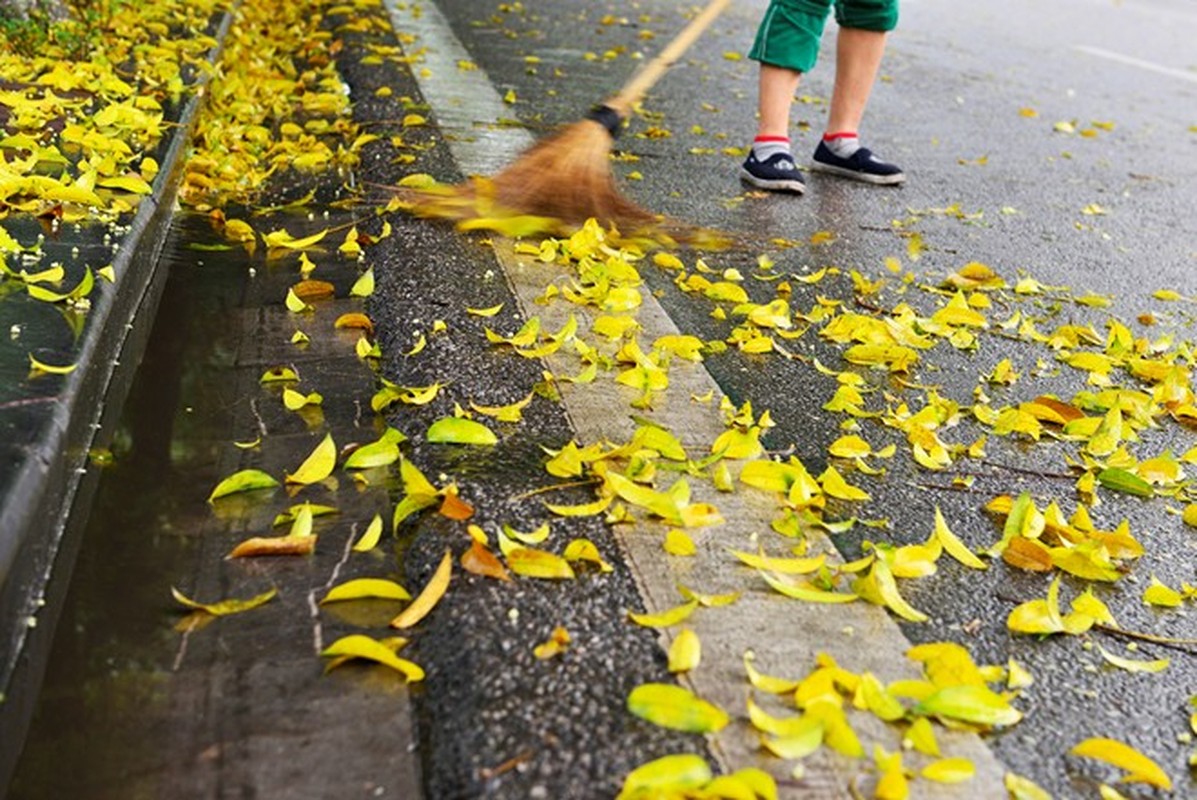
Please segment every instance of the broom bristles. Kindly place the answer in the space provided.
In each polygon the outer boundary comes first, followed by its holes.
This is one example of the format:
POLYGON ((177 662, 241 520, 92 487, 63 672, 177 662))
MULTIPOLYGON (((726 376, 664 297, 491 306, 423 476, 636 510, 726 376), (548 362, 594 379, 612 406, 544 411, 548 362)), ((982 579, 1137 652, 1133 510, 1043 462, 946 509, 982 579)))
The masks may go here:
POLYGON ((492 179, 496 200, 501 206, 518 212, 553 217, 577 224, 593 217, 603 224, 629 229, 650 225, 658 221, 658 217, 625 197, 617 189, 610 167, 610 154, 613 138, 603 124, 587 119, 572 124, 535 144, 492 179))

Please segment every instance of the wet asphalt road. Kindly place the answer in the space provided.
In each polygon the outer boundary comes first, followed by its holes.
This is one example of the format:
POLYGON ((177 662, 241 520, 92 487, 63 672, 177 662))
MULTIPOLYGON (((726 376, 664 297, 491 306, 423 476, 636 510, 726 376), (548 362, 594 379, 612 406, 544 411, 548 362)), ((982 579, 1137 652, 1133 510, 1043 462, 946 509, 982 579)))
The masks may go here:
MULTIPOLYGON (((805 198, 743 196, 735 176, 739 157, 717 151, 746 144, 753 131, 755 64, 723 56, 746 51, 763 3, 737 3, 645 101, 652 118, 635 121, 619 145, 641 159, 616 169, 644 176, 624 184, 629 195, 653 210, 741 234, 749 244, 709 259, 713 266, 749 271, 762 251, 792 274, 835 265, 879 277, 886 256, 905 258, 907 240, 891 227, 895 220, 921 235, 926 247, 914 270, 937 279, 969 261, 982 261, 1011 279, 1024 271, 1045 284, 1110 295, 1110 310, 1067 307, 1059 319, 1103 326, 1109 314, 1132 322, 1140 312, 1173 313, 1180 337, 1191 338, 1191 313, 1163 307, 1149 296, 1157 288, 1197 291, 1197 133, 1196 7, 1178 2, 1105 3, 1082 1, 1046 5, 1027 2, 971 4, 967 13, 947 2, 906 2, 862 133, 868 146, 905 167, 910 181, 900 189, 864 187, 813 175, 805 198), (767 244, 775 236, 803 243, 820 230, 837 235, 829 246, 780 249, 767 244), (668 138, 639 137, 651 124, 671 132, 668 138), (1088 136, 1056 131, 1057 122, 1091 130, 1088 136), (1105 214, 1083 213, 1095 203, 1105 214)), ((982 663, 1003 663, 1011 656, 1029 667, 1037 681, 1022 705, 1028 718, 1016 728, 991 740, 998 757, 1062 797, 1095 795, 1095 774, 1062 755, 1085 736, 1120 736, 1155 757, 1174 777, 1187 775, 1187 749, 1176 742, 1187 728, 1187 700, 1197 686, 1196 656, 1144 645, 1139 657, 1173 657, 1165 674, 1136 676, 1109 669, 1076 639, 1036 642, 1008 635, 1003 620, 1014 604, 1044 594, 1046 579, 999 565, 980 577, 943 561, 936 577, 904 584, 908 599, 932 617, 928 624, 903 626, 912 641, 961 640, 982 663)), ((663 41, 682 21, 675 3, 524 3, 508 9, 444 0, 438 3, 473 58, 501 92, 515 91, 512 114, 540 130, 571 120, 629 76, 646 29, 663 41), (525 56, 542 60, 531 70, 525 56)), ((1073 508, 1071 482, 1021 471, 1063 472, 1065 445, 1045 443, 1030 447, 991 437, 987 465, 977 467, 970 491, 948 491, 946 478, 919 471, 909 459, 895 459, 884 479, 857 478, 874 498, 860 513, 889 519, 894 543, 922 541, 934 504, 942 507, 956 533, 976 549, 995 541, 1001 530, 979 507, 996 494, 1030 491, 1041 505, 1053 499, 1073 508)), ((766 442, 777 451, 793 447, 813 471, 821 470, 838 421, 820 410, 835 382, 803 364, 729 354, 706 363, 727 394, 769 408, 778 425, 766 442)), ((1142 606, 1137 597, 1150 573, 1175 586, 1194 579, 1194 539, 1159 502, 1107 495, 1093 515, 1102 528, 1126 518, 1149 551, 1130 578, 1100 592, 1125 628, 1191 639, 1197 630, 1185 614, 1161 614, 1142 606)), ((940 347, 928 355, 919 379, 967 405, 979 378, 1004 356, 1029 371, 1047 351, 990 337, 971 355, 940 347)), ((832 72, 826 48, 824 61, 802 85, 794 113, 796 154, 812 150, 826 112, 832 72)), ((726 333, 709 315, 710 305, 670 290, 667 275, 645 273, 680 329, 710 340, 726 333)), ((1044 375, 1035 384, 994 392, 996 403, 1050 390, 1064 397, 1086 388, 1076 373, 1044 375)), ((1150 435, 1148 450, 1182 452, 1195 444, 1193 434, 1170 424, 1150 435)), ((809 308, 817 293, 850 298, 846 282, 795 289, 793 305, 809 308)), ((808 335, 794 349, 834 365, 838 356, 808 335)), ((983 431, 967 421, 951 432, 951 441, 970 442, 983 431)), ((902 438, 877 426, 866 437, 877 447, 902 438)), ((853 533, 836 542, 847 554, 857 553, 861 536, 853 533)), ((901 397, 902 388, 873 378, 875 384, 901 397)), ((1181 783, 1178 797, 1197 790, 1181 783)))

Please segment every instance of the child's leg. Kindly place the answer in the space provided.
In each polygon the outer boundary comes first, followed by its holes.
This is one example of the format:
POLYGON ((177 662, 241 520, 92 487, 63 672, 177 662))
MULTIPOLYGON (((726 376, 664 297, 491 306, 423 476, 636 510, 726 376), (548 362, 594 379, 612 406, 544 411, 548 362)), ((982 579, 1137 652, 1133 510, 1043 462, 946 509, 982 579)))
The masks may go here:
POLYGON ((803 73, 809 71, 816 62, 824 26, 831 7, 831 0, 772 0, 759 28, 749 57, 760 62, 757 133, 751 152, 741 168, 741 178, 751 185, 765 190, 803 192, 804 186, 801 175, 793 160, 789 139, 789 118, 794 96, 803 73))
POLYGON ((853 28, 840 28, 837 36, 836 74, 826 132, 830 134, 858 131, 877 75, 886 44, 886 32, 853 28))
POLYGON ((793 69, 762 63, 760 67, 758 105, 759 115, 757 137, 779 137, 788 138, 789 130, 789 116, 794 96, 800 83, 801 73, 793 69))
POLYGON ((879 159, 859 144, 858 132, 885 49, 887 32, 897 26, 897 0, 836 0, 836 17, 839 28, 836 49, 836 75, 827 127, 822 140, 815 152, 813 168, 872 183, 889 184, 901 183, 905 177, 900 168, 879 159))

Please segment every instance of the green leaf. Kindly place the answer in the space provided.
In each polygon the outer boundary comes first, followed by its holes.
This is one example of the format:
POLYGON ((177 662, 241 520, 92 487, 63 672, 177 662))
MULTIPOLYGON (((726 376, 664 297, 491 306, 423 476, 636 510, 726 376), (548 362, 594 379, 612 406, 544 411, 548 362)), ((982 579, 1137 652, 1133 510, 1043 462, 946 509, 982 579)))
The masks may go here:
POLYGON ((498 444, 498 438, 490 429, 478 422, 458 417, 447 417, 434 422, 428 429, 426 435, 427 441, 435 443, 462 444, 485 446, 498 444))
POLYGON ((1108 468, 1098 473, 1097 478, 1100 484, 1109 489, 1142 497, 1151 497, 1155 494, 1152 486, 1146 481, 1133 473, 1120 468, 1108 468))
POLYGON ((671 684, 649 683, 635 687, 630 694, 627 701, 629 710, 638 717, 666 728, 695 733, 708 733, 720 730, 728 724, 729 716, 720 708, 696 696, 685 688, 671 684))
POLYGON ((617 800, 627 800, 663 796, 668 796, 672 793, 680 794, 685 791, 700 788, 712 779, 712 771, 707 762, 696 754, 674 754, 657 759, 640 766, 628 774, 617 800))
POLYGON ((1021 712, 1011 706, 1004 698, 985 687, 972 685, 945 686, 913 709, 916 714, 936 716, 988 726, 1006 726, 1016 724, 1022 717, 1021 712))
POLYGON ((246 469, 237 472, 220 481, 212 491, 207 500, 211 501, 232 494, 247 491, 278 486, 279 482, 274 477, 263 471, 256 469, 246 469))

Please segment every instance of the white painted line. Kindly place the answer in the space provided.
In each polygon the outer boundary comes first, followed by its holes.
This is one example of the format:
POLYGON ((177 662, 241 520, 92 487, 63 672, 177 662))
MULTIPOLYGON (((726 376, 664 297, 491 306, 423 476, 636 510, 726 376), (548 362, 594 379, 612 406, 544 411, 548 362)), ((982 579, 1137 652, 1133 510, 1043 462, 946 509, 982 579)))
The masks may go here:
MULTIPOLYGON (((737 721, 710 739, 712 750, 726 771, 754 765, 790 783, 781 796, 798 800, 848 800, 850 785, 868 773, 867 762, 840 757, 825 747, 803 761, 807 773, 797 788, 789 778, 793 763, 763 755, 758 736, 746 721, 745 702, 749 688, 741 662, 744 651, 754 649, 760 670, 799 678, 813 667, 816 654, 826 651, 852 672, 870 671, 883 681, 919 677, 917 669, 903 654, 911 645, 884 609, 863 602, 836 606, 807 605, 774 594, 725 551, 728 547, 755 551, 757 535, 767 535, 778 510, 773 499, 750 488, 724 495, 705 482, 690 480, 694 501, 714 503, 728 522, 691 533, 700 550, 697 558, 667 558, 660 545, 665 526, 621 525, 616 532, 648 611, 657 612, 680 604, 679 582, 701 593, 744 592, 730 607, 700 609, 685 623, 702 639, 702 665, 683 679, 697 694, 726 708, 737 721)), ((426 60, 415 68, 421 91, 440 125, 448 127, 450 151, 466 173, 491 174, 511 160, 532 141, 524 131, 507 129, 486 132, 486 124, 509 113, 482 70, 460 71, 457 61, 472 60, 432 2, 421 3, 418 17, 397 8, 395 0, 385 0, 396 28, 417 35, 426 60)), ((721 390, 703 365, 675 363, 669 370, 670 385, 650 416, 673 432, 691 453, 703 453, 725 428, 717 408, 721 390), (691 402, 689 397, 714 391, 715 401, 706 405, 691 402)), ((559 384, 570 425, 581 442, 626 441, 635 429, 628 404, 638 393, 609 379, 582 386, 559 384)), ((584 331, 590 328, 589 310, 564 302, 538 306, 534 301, 549 283, 561 283, 568 275, 555 266, 515 255, 510 242, 495 237, 495 255, 526 317, 539 316, 545 329, 558 329, 573 313, 584 331)), ((977 771, 966 790, 976 800, 1005 800, 1004 768, 977 735, 940 732, 945 753, 971 759, 977 771)), ((679 332, 666 310, 647 291, 636 315, 645 342, 679 332)), ((878 742, 892 752, 901 747, 899 731, 869 715, 852 712, 852 723, 865 743, 878 742)), ((961 789, 920 780, 915 791, 924 800, 959 798, 961 789)), ((569 375, 577 371, 576 358, 558 354, 545 359, 548 369, 569 375)), ((810 535, 812 550, 840 560, 830 540, 810 535)), ((664 647, 671 632, 662 631, 664 647)))
POLYGON ((1102 48, 1084 45, 1076 45, 1074 49, 1087 54, 1135 67, 1145 70, 1191 82, 1197 83, 1197 72, 1183 70, 1169 67, 1134 57, 1107 50, 1102 48))

